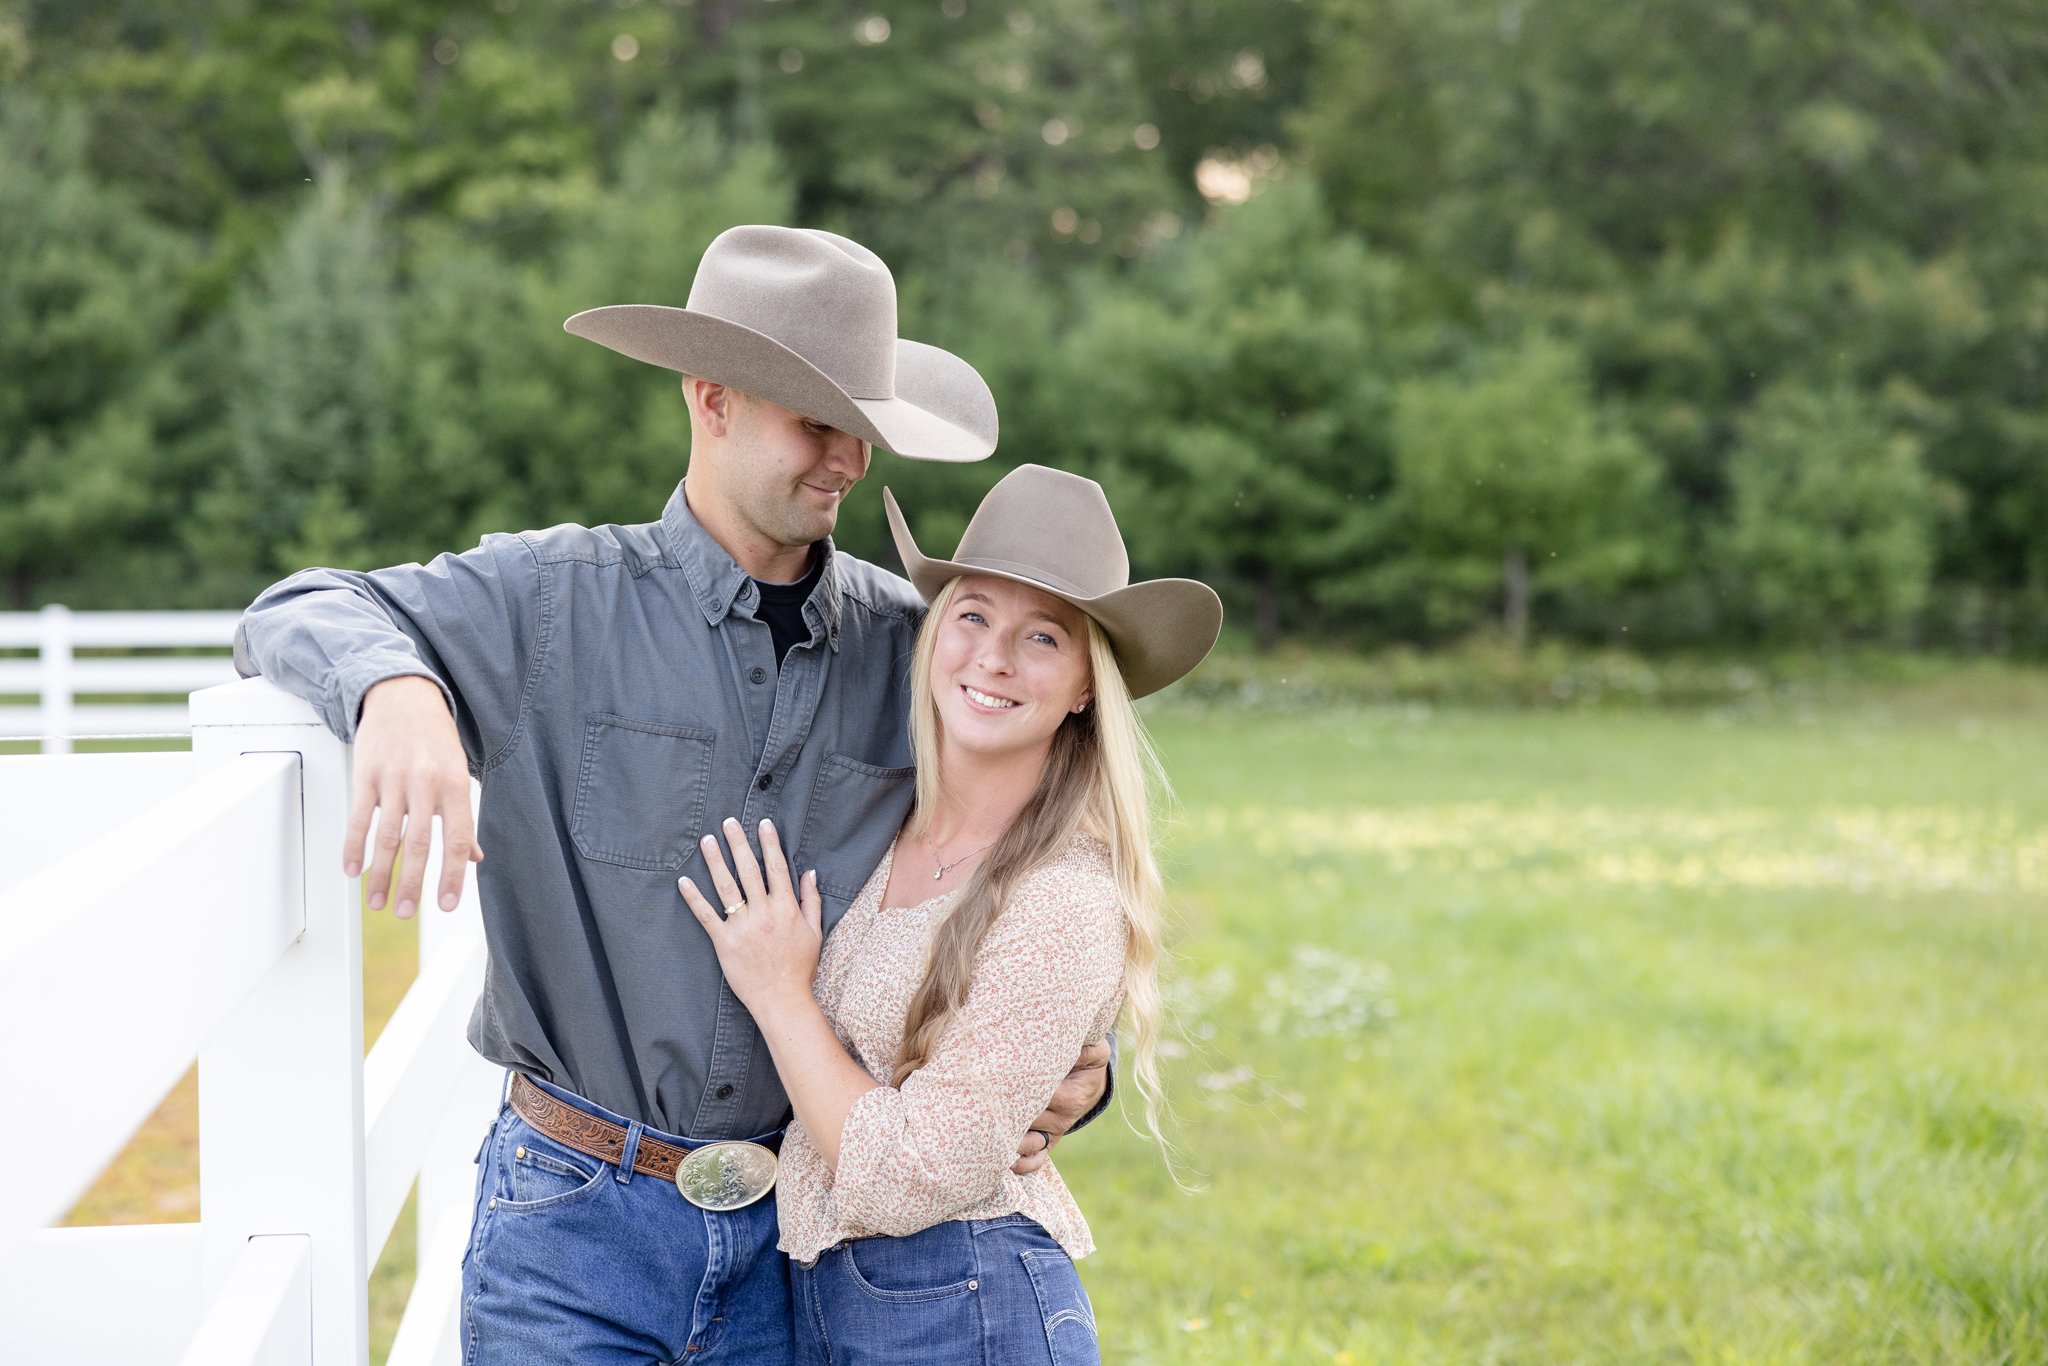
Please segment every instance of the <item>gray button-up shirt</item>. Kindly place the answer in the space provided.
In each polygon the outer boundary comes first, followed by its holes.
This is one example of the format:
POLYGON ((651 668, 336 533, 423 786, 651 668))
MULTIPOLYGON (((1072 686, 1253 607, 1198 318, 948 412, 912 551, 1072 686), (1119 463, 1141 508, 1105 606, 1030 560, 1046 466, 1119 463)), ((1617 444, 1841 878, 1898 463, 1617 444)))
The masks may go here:
POLYGON ((907 727, 908 667, 923 603, 906 581, 824 546, 823 576, 803 610, 811 634, 778 667, 752 580, 695 520, 679 486, 658 523, 489 535, 474 551, 367 573, 309 569, 264 592, 242 618, 236 663, 309 700, 338 737, 352 739, 364 692, 387 677, 423 674, 445 686, 472 771, 484 785, 478 836, 489 857, 477 868, 489 953, 485 988, 470 1021, 469 1040, 488 1059, 555 1083, 662 1130, 702 1139, 752 1136, 784 1122, 788 1102, 756 1025, 725 984, 710 942, 676 891, 680 874, 710 886, 697 840, 727 817, 774 820, 797 869, 817 868, 827 929, 843 914, 906 816, 914 792, 907 727))

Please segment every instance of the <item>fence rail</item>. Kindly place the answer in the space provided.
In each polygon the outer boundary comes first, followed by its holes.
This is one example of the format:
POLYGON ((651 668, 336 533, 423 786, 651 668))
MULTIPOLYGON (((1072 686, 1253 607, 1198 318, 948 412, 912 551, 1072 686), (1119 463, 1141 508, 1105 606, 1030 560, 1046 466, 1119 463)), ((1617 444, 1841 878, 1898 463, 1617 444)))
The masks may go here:
POLYGON ((456 913, 421 917, 421 971, 366 1060, 363 1039, 359 886, 336 866, 348 798, 348 753, 301 702, 256 679, 195 692, 191 699, 192 753, 0 757, 0 1035, 16 1042, 0 1165, 30 1178, 0 1183, 0 1309, 10 1361, 268 1363, 358 1366, 368 1360, 366 1278, 417 1181, 419 1274, 389 1360, 395 1366, 457 1362, 457 1273, 469 1222, 473 1150, 495 1108, 499 1076, 467 1047, 462 1026, 482 984, 483 946, 473 881, 456 913), (53 1228, 196 1058, 199 1069, 201 1222, 132 1228, 53 1228))
POLYGON ((34 657, 0 657, 0 739, 38 739, 45 754, 70 753, 72 739, 84 735, 126 736, 184 732, 188 720, 184 695, 236 679, 229 654, 238 612, 75 612, 58 605, 29 613, 0 613, 0 651, 35 650, 34 657), (213 650, 209 655, 104 656, 79 651, 193 649, 213 650), (34 698, 32 702, 6 702, 9 696, 34 698))

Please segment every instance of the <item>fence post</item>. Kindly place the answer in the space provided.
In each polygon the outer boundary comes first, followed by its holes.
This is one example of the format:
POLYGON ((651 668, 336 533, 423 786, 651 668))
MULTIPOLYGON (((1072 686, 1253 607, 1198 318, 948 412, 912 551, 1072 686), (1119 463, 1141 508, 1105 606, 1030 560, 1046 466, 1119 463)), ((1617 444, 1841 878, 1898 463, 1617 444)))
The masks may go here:
POLYGON ((301 756, 303 808, 287 818, 303 824, 303 864, 288 870, 278 894, 302 901, 305 932, 237 1006, 199 1057, 202 1259, 206 1302, 221 1293, 251 1237, 298 1234, 310 1238, 313 1366, 362 1366, 368 1355, 361 943, 356 883, 340 870, 340 839, 346 820, 350 781, 349 750, 321 726, 310 707, 258 678, 192 693, 193 748, 202 766, 252 752, 295 752, 301 756))
POLYGON ((72 626, 70 608, 52 603, 41 609, 39 655, 41 673, 39 730, 42 736, 41 751, 46 754, 68 754, 72 752, 73 664, 72 626))

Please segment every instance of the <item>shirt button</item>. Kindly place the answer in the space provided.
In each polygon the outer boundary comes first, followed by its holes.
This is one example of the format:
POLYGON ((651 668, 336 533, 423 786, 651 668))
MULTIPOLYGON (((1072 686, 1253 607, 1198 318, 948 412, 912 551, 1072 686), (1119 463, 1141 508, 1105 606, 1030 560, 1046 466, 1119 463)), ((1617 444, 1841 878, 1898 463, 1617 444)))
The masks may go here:
POLYGON ((730 1084, 722 1084, 717 1089, 715 1094, 717 1098, 722 1100, 730 1098, 734 1092, 734 1087, 730 1084))
POLYGON ((772 783, 772 775, 766 774, 762 774, 758 780, 757 785, 758 789, 765 791, 771 787, 772 783))
POLYGON ((749 674, 750 681, 756 684, 763 683, 767 677, 767 673, 765 669, 760 667, 754 667, 749 674))

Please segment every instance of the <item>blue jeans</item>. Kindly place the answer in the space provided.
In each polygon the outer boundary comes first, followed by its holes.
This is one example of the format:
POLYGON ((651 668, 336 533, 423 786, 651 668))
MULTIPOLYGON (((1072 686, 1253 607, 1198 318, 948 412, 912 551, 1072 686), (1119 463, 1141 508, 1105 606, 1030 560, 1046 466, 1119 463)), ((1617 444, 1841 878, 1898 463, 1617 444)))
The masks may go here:
POLYGON ((812 1265, 795 1264, 790 1271, 797 1315, 796 1348, 799 1366, 867 1366, 871 1363, 924 1362, 991 1366, 1098 1366, 1100 1359, 1093 1312, 1072 1261, 1041 1225, 1019 1213, 992 1219, 947 1222, 906 1237, 856 1239, 825 1250, 812 1265))
POLYGON ((707 1212, 685 1201, 672 1183, 631 1170, 640 1135, 691 1147, 694 1141, 647 1129, 556 1087, 541 1084, 550 1094, 629 1129, 626 1154, 616 1166, 554 1142, 529 1126, 509 1105, 504 1106, 481 1151, 472 1234, 463 1263, 464 1366, 508 1366, 529 1363, 788 1363, 792 1354, 788 1261, 777 1249, 777 1212, 773 1196, 732 1212, 707 1212))

